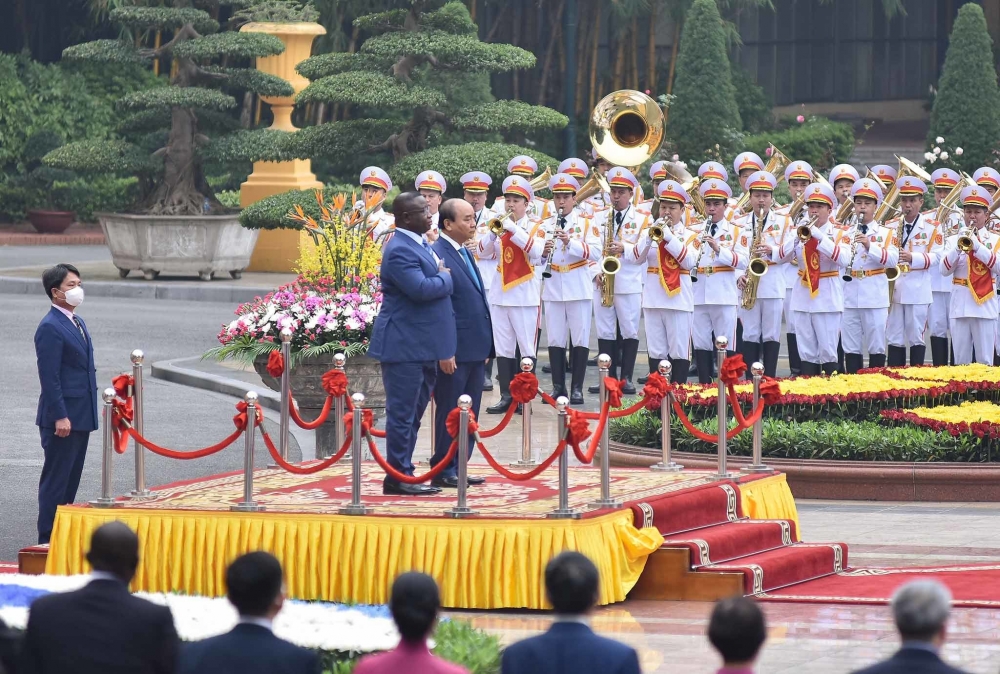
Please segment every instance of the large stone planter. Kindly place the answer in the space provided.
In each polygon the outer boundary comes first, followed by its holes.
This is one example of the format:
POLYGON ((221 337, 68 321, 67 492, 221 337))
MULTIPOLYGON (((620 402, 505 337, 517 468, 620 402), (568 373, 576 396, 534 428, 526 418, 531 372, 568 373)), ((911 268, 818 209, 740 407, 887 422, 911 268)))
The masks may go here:
MULTIPOLYGON (((290 371, 290 387, 302 418, 308 421, 317 418, 328 396, 322 386, 322 376, 333 368, 333 353, 301 360, 290 371)), ((365 403, 363 407, 372 409, 379 417, 385 408, 385 393, 382 382, 380 362, 363 355, 348 358, 344 369, 348 379, 348 394, 361 393, 365 395, 365 403)), ((316 444, 318 458, 330 456, 337 451, 335 440, 335 416, 331 411, 326 422, 317 429, 316 444)), ((267 357, 260 357, 254 363, 254 367, 265 385, 275 391, 280 391, 280 379, 270 376, 266 369, 267 357)))
POLYGON ((257 230, 247 230, 239 224, 238 213, 218 216, 164 216, 97 213, 114 264, 123 279, 132 270, 141 270, 146 280, 152 280, 162 272, 178 274, 196 274, 204 281, 210 280, 216 273, 227 272, 237 280, 248 265, 258 234, 257 230))

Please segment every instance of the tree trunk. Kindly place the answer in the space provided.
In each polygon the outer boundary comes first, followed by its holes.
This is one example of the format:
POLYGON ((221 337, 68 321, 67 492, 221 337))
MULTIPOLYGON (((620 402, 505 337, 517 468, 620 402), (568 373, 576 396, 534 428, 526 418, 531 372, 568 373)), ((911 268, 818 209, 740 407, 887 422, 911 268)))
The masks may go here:
MULTIPOLYGON (((554 53, 560 41, 562 26, 562 17, 565 4, 565 0, 560 0, 555 16, 550 25, 552 27, 548 35, 549 41, 542 69, 538 87, 538 105, 545 105, 546 93, 548 87, 549 75, 551 68, 554 53)), ((565 67, 563 67, 560 72, 565 72, 565 67)))
MULTIPOLYGON (((513 30, 511 42, 514 46, 520 46, 520 40, 521 24, 523 21, 523 14, 521 10, 521 2, 518 0, 515 4, 513 23, 513 30)), ((519 89, 519 70, 514 70, 512 74, 512 98, 515 100, 520 100, 519 89)))
MULTIPOLYGON (((666 91, 668 95, 672 93, 672 87, 674 82, 675 70, 681 32, 682 22, 676 19, 672 46, 671 49, 671 54, 666 91)), ((667 123, 669 116, 669 107, 664 110, 664 124, 667 123)))
POLYGON ((595 47, 591 39, 590 24, 587 17, 593 13, 585 9, 590 6, 583 4, 583 0, 580 1, 580 21, 578 29, 578 35, 584 38, 578 42, 577 48, 576 75, 576 93, 574 105, 574 114, 579 115, 582 111, 584 102, 585 78, 590 60, 590 53, 595 47))
POLYGON ((588 111, 593 110, 597 101, 597 72, 601 22, 601 8, 598 1, 595 13, 593 49, 591 56, 590 67, 589 96, 589 102, 588 111))
POLYGON ((659 3, 654 1, 651 8, 648 24, 647 41, 647 61, 646 88, 650 90, 652 96, 656 97, 656 27, 658 16, 659 3))
POLYGON ((637 90, 639 87, 639 73, 638 60, 639 42, 638 38, 639 30, 638 17, 637 15, 632 18, 630 41, 631 45, 630 56, 632 76, 630 81, 632 90, 637 90))

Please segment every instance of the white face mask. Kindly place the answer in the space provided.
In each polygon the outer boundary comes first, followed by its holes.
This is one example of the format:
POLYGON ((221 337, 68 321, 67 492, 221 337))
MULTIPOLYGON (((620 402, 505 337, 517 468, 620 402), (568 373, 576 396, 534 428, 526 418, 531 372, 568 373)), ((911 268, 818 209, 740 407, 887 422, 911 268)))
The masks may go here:
POLYGON ((73 307, 78 307, 84 300, 84 290, 82 286, 77 286, 64 293, 65 302, 73 307))

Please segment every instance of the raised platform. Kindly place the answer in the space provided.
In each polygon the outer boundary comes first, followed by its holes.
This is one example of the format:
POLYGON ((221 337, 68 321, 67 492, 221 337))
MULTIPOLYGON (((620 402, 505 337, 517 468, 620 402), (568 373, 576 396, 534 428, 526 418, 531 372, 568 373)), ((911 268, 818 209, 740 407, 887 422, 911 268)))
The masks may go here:
POLYGON ((544 516, 557 505, 557 481, 554 469, 535 480, 514 482, 502 479, 485 466, 470 466, 471 474, 487 477, 487 484, 469 489, 469 506, 478 512, 476 517, 454 520, 444 514, 456 502, 453 490, 431 497, 386 497, 381 494, 382 473, 375 464, 364 464, 362 498, 374 513, 357 517, 336 514, 350 496, 349 466, 335 466, 313 476, 296 476, 277 469, 255 471, 255 493, 266 512, 234 513, 228 507, 242 499, 242 474, 235 473, 158 487, 154 499, 121 502, 119 509, 97 509, 82 505, 59 507, 45 571, 52 574, 86 573, 83 557, 91 531, 105 521, 120 519, 137 530, 144 549, 134 589, 218 596, 224 592, 223 575, 227 561, 248 550, 266 549, 277 555, 285 567, 289 594, 296 598, 361 603, 385 603, 392 578, 411 568, 431 573, 441 586, 443 605, 452 608, 545 608, 542 572, 547 561, 561 550, 576 549, 591 557, 602 571, 601 605, 624 600, 641 576, 648 557, 661 547, 673 497, 709 489, 725 493, 737 518, 783 519, 798 524, 794 503, 783 476, 736 476, 728 482, 715 482, 708 471, 659 472, 619 469, 612 471, 611 493, 627 507, 597 510, 588 505, 600 496, 599 470, 587 467, 570 468, 570 505, 584 512, 580 520, 552 520, 544 516))

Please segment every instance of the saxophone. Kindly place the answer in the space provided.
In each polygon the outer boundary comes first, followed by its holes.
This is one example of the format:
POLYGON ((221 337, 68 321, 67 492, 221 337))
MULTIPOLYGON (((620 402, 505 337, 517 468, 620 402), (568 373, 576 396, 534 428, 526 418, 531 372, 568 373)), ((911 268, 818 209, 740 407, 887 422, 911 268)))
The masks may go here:
MULTIPOLYGON (((755 306, 760 279, 768 272, 768 262, 755 254, 755 252, 760 243, 766 222, 766 218, 756 229, 750 245, 751 256, 745 278, 746 282, 744 286, 741 301, 742 308, 748 310, 755 306)), ((757 220, 761 220, 758 215, 757 220)))
POLYGON ((621 268, 621 261, 616 257, 609 254, 608 250, 614 242, 613 215, 614 208, 608 208, 608 216, 605 224, 604 257, 600 260, 601 278, 601 305, 606 308, 614 306, 614 292, 615 288, 614 277, 621 268))

